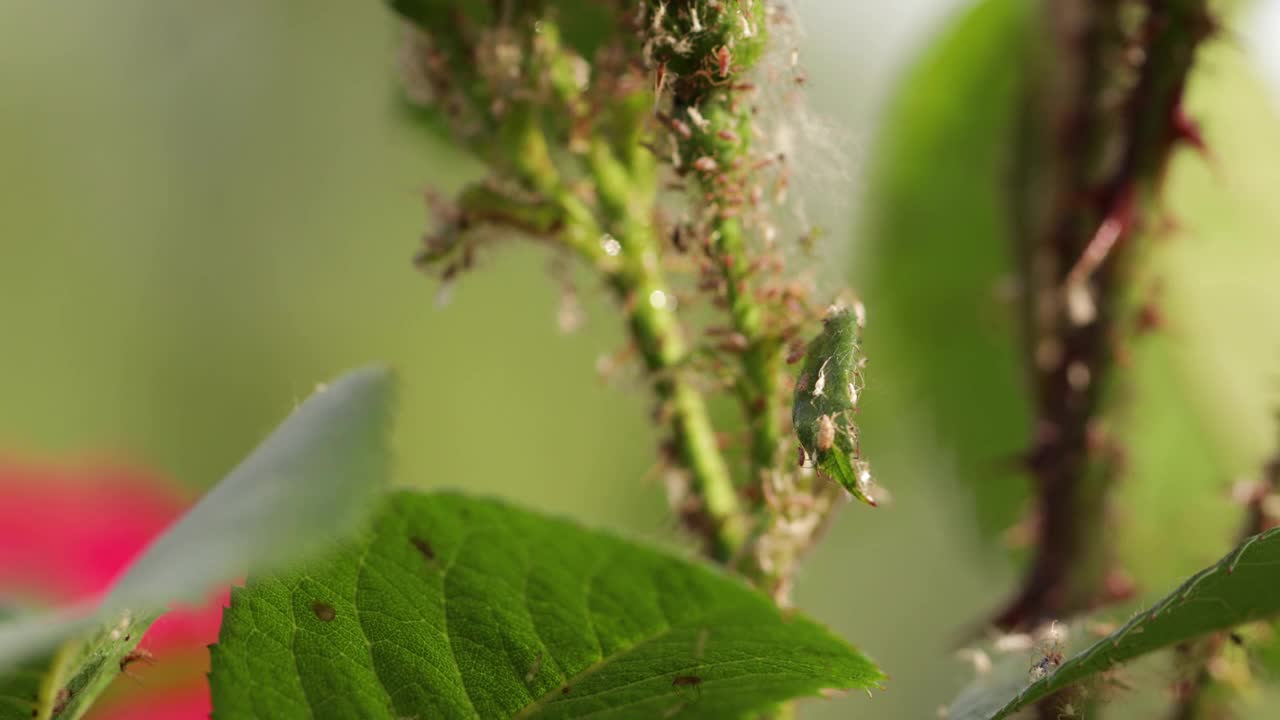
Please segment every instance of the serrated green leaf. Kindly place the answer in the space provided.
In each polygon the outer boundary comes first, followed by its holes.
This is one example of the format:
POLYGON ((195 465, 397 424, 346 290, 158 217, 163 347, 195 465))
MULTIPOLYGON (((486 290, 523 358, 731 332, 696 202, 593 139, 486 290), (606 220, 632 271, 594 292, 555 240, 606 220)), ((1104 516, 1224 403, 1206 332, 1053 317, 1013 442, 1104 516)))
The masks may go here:
POLYGON ((1114 632, 1066 660, 1047 676, 1030 683, 1026 676, 1002 679, 966 693, 963 701, 954 704, 947 720, 999 720, 1055 692, 1145 654, 1212 632, 1267 617, 1280 611, 1280 527, 1248 539, 1218 562, 1194 575, 1146 611, 1139 613, 1114 632))
POLYGON ((89 603, 16 616, 0 627, 0 720, 50 717, 56 708, 58 718, 78 718, 119 670, 120 660, 134 648, 144 631, 171 601, 195 599, 251 570, 276 568, 301 556, 325 550, 356 528, 372 501, 385 488, 388 471, 387 441, 391 420, 393 385, 389 372, 379 367, 350 372, 306 401, 247 458, 148 548, 115 583, 102 603, 89 603))
POLYGON ((215 718, 656 718, 665 717, 732 718, 779 701, 829 688, 871 688, 884 677, 870 661, 809 618, 783 615, 766 597, 730 576, 559 520, 547 518, 494 501, 406 491, 395 494, 365 536, 330 557, 293 574, 256 578, 233 592, 213 654, 211 681, 215 718))

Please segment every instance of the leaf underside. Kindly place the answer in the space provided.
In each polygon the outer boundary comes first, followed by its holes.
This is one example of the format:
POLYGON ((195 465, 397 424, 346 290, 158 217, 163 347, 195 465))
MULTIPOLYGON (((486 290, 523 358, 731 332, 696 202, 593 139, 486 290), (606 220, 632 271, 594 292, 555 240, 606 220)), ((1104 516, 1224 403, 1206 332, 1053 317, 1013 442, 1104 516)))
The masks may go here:
POLYGON ((871 688, 884 677, 872 663, 820 625, 800 616, 785 616, 766 598, 730 576, 608 536, 492 501, 404 491, 393 495, 370 532, 332 557, 293 574, 255 579, 234 591, 212 659, 211 683, 215 718, 628 718, 671 717, 728 718, 822 689, 871 688))
POLYGON ((380 367, 350 372, 302 404, 269 438, 170 528, 157 538, 115 583, 102 603, 75 605, 48 611, 17 615, 0 624, 0 720, 73 719, 81 716, 120 671, 120 663, 171 601, 195 599, 249 571, 274 568, 300 556, 330 549, 335 541, 355 529, 371 502, 385 488, 388 471, 387 447, 393 407, 393 385, 390 373, 380 367))
POLYGON ((1136 615, 1114 632, 1066 660, 1053 672, 1036 682, 1029 682, 1024 668, 1022 675, 988 682, 985 686, 971 688, 953 704, 947 720, 997 720, 1056 692, 1137 657, 1211 632, 1225 629, 1274 615, 1280 609, 1280 533, 1278 528, 1248 539, 1217 563, 1197 573, 1146 611, 1136 615))

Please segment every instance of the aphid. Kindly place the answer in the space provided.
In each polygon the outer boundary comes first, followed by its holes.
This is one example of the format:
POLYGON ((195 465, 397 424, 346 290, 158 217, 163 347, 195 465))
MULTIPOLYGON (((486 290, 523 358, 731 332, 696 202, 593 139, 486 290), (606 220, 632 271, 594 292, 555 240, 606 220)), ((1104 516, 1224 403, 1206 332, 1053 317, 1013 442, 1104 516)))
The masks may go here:
POLYGON ((1042 679, 1048 675, 1051 671, 1061 664, 1061 654, 1055 656, 1046 655, 1031 665, 1029 673, 1029 679, 1034 682, 1042 679))
POLYGON ((716 67, 720 77, 727 78, 730 72, 732 60, 732 56, 729 50, 726 46, 721 46, 715 52, 715 57, 716 67))
POLYGON ((1045 633, 1043 638, 1045 645, 1040 656, 1032 665, 1029 671, 1029 677, 1033 682, 1042 679, 1062 664, 1064 657, 1061 643, 1065 636, 1065 631, 1059 629, 1055 620, 1045 633))
POLYGON ((53 707, 51 709, 51 716, 56 716, 62 713, 73 696, 75 692, 65 687, 58 690, 55 696, 53 707))
POLYGON ((120 672, 128 675, 137 679, 137 677, 128 671, 128 667, 137 662, 144 662, 149 665, 154 663, 154 655, 149 651, 142 648, 134 648, 121 658, 118 665, 120 672))
POLYGON ((683 675, 674 677, 672 684, 673 687, 686 687, 700 690, 702 682, 700 677, 693 675, 683 675))
POLYGON ((718 167, 716 161, 712 158, 708 156, 703 156, 694 161, 693 166, 696 170, 707 173, 711 173, 716 171, 718 167))
POLYGON ((410 540, 413 545, 416 549, 426 560, 431 561, 435 559, 435 554, 434 550, 428 541, 420 537, 414 536, 410 540))
POLYGON ((701 115, 697 108, 693 106, 688 106, 687 112, 691 120, 695 126, 702 130, 706 130, 710 123, 705 117, 701 115))
POLYGON ((820 453, 824 453, 830 450, 834 442, 836 427, 830 415, 821 415, 818 421, 818 429, 816 443, 817 448, 820 453))
POLYGON ((692 136, 692 131, 688 124, 677 118, 668 118, 669 124, 674 132, 676 132, 682 139, 690 139, 692 136))

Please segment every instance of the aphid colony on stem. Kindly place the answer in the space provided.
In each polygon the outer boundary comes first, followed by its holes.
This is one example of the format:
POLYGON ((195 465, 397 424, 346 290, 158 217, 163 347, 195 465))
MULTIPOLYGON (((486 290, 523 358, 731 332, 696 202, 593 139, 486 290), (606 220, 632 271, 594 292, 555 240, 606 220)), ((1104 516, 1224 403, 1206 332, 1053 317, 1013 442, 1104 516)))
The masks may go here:
MULTIPOLYGON (((784 603, 795 560, 816 538, 843 494, 790 464, 787 404, 792 402, 800 444, 819 474, 873 505, 869 470, 859 455, 853 413, 861 391, 863 362, 856 349, 861 305, 827 317, 819 343, 842 342, 841 355, 804 371, 797 396, 783 361, 787 349, 800 347, 820 316, 811 283, 788 274, 776 217, 790 180, 787 156, 769 144, 759 110, 762 86, 795 96, 795 55, 779 72, 755 74, 769 38, 789 22, 778 3, 765 0, 601 1, 612 13, 612 25, 576 37, 561 33, 556 2, 508 4, 504 12, 458 0, 409 16, 416 26, 404 57, 412 96, 431 98, 457 136, 490 166, 491 176, 463 190, 453 204, 436 203, 434 214, 443 222, 426 238, 419 264, 438 268, 446 283, 476 265, 479 244, 500 235, 524 234, 587 262, 614 294, 656 398, 655 420, 670 427, 659 457, 667 469, 670 503, 689 529, 706 540, 709 555, 747 571, 784 603), (722 439, 705 408, 704 392, 727 389, 738 401, 745 432, 745 477, 733 478, 722 439), (699 332, 690 332, 689 308, 703 317, 708 306, 719 315, 699 332), (683 202, 659 191, 670 186, 685 190, 683 202), (696 275, 687 292, 678 278, 691 271, 696 275)), ((573 313, 561 313, 570 328, 573 313)))

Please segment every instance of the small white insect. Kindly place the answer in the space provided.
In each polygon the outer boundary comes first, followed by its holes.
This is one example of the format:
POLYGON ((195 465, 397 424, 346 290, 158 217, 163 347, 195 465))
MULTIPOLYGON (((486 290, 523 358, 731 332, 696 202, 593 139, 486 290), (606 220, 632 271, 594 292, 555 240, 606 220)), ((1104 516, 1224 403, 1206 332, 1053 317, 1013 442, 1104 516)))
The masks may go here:
POLYGON ((813 392, 812 394, 814 398, 823 396, 825 385, 825 368, 830 359, 830 358, 824 361, 820 367, 818 377, 815 383, 813 392))
POLYGON ((701 114, 695 107, 691 106, 687 109, 689 117, 696 127, 702 130, 706 130, 710 123, 701 114))
POLYGON ((667 10, 665 2, 659 2, 656 9, 653 17, 651 26, 654 31, 660 31, 662 28, 662 24, 667 10))
POLYGON ((858 327, 861 328, 865 327, 866 323, 866 309, 864 304, 860 301, 855 301, 852 308, 858 327))

